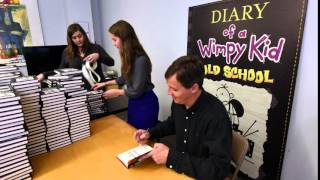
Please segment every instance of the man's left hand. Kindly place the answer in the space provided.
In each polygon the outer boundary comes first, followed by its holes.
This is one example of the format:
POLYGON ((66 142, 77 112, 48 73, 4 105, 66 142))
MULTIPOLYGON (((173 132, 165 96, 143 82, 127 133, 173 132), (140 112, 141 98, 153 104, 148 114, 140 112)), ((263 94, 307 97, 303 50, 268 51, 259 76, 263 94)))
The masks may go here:
POLYGON ((151 154, 152 159, 154 160, 156 164, 166 164, 169 151, 169 147, 161 143, 155 143, 152 151, 150 152, 151 154))

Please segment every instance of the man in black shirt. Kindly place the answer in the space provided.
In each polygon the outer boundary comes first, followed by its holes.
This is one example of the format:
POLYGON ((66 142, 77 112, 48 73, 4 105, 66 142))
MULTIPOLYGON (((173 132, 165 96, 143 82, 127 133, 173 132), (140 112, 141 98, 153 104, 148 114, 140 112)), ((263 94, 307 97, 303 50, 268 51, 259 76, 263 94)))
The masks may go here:
POLYGON ((168 120, 161 123, 155 127, 147 130, 140 129, 135 132, 134 136, 138 143, 143 143, 146 139, 159 138, 176 133, 176 149, 172 148, 160 143, 155 143, 152 151, 141 158, 146 158, 151 156, 154 161, 158 164, 163 164, 179 173, 183 173, 197 179, 208 179, 213 180, 224 179, 229 173, 231 154, 232 133, 231 124, 226 110, 222 102, 212 95, 206 92, 202 87, 204 76, 204 67, 200 60, 195 57, 189 56, 183 56, 174 61, 167 70, 165 76, 168 87, 168 94, 174 99, 171 108, 171 115, 168 120))

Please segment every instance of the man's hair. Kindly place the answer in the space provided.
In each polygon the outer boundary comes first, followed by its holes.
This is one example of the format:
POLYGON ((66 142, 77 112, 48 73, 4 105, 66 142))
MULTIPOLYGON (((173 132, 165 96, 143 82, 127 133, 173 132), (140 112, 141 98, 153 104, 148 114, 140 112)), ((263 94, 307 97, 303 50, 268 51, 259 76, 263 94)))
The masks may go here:
POLYGON ((168 79, 174 75, 176 74, 176 79, 186 88, 190 88, 196 83, 198 84, 200 88, 202 88, 203 80, 205 75, 204 72, 204 65, 200 59, 198 57, 194 56, 182 56, 177 59, 170 65, 165 74, 165 78, 168 79))

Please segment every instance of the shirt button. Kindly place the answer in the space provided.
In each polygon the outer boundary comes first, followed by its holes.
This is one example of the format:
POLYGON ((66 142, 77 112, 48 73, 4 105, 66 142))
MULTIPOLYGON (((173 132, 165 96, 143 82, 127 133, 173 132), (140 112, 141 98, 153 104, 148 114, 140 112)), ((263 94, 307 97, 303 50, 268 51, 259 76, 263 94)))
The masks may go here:
POLYGON ((192 112, 192 116, 194 113, 195 112, 192 112))
POLYGON ((187 132, 187 129, 184 129, 185 132, 187 132))
POLYGON ((185 152, 182 152, 183 155, 185 152))
POLYGON ((188 119, 188 117, 185 118, 188 119))
POLYGON ((169 165, 169 168, 172 169, 174 167, 171 165, 169 165))
POLYGON ((188 141, 184 140, 184 144, 185 143, 188 141))

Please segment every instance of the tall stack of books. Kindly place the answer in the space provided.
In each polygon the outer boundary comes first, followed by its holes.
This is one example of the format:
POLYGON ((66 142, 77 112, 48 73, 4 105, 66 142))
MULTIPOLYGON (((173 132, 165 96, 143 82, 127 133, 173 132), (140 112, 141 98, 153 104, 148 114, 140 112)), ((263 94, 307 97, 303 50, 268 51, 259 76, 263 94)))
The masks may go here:
POLYGON ((27 143, 28 153, 29 157, 35 156, 47 152, 45 137, 46 130, 45 125, 40 113, 40 98, 39 94, 40 90, 40 84, 37 79, 33 76, 27 76, 23 77, 16 78, 11 80, 11 85, 16 93, 18 95, 21 97, 21 101, 23 112, 25 119, 25 123, 29 133, 28 136, 28 145, 27 143))
POLYGON ((102 97, 103 92, 102 90, 98 90, 96 91, 91 91, 87 93, 88 101, 88 107, 90 115, 90 116, 94 116, 105 113, 107 109, 105 101, 105 98, 102 97))
POLYGON ((27 149, 26 145, 28 144, 27 136, 28 133, 24 127, 24 119, 20 103, 20 97, 16 96, 14 92, 2 87, 0 91, 0 179, 20 179, 31 178, 30 174, 32 170, 27 154, 26 155, 27 149))
MULTIPOLYGON (((88 111, 86 102, 87 98, 86 93, 88 91, 83 88, 83 84, 81 73, 82 75, 82 71, 77 70, 68 68, 69 69, 59 69, 54 71, 58 74, 55 76, 57 80, 56 84, 60 87, 64 89, 66 94, 67 98, 66 104, 67 112, 70 122, 70 134, 72 142, 85 138, 90 136, 90 127, 89 123, 90 121, 90 117, 88 111), (67 78, 61 78, 65 76, 70 76, 67 78), (57 79, 59 75, 60 79, 57 79)), ((50 77, 51 80, 55 77, 50 77)))
POLYGON ((69 130, 69 120, 66 112, 65 107, 66 98, 63 91, 58 88, 43 88, 40 94, 42 104, 41 113, 46 125, 47 130, 46 133, 46 140, 50 151, 69 145, 71 142, 68 130, 69 130))
POLYGON ((9 85, 12 78, 16 78, 21 76, 21 72, 19 71, 18 67, 14 66, 0 66, 0 86, 2 86, 9 85))

